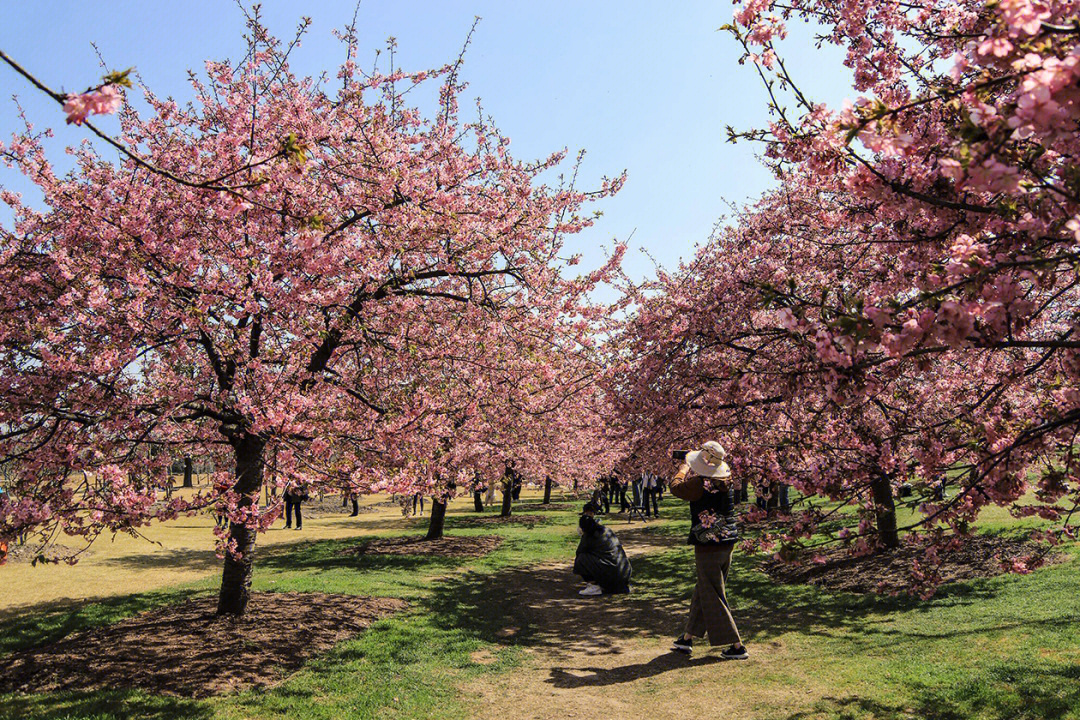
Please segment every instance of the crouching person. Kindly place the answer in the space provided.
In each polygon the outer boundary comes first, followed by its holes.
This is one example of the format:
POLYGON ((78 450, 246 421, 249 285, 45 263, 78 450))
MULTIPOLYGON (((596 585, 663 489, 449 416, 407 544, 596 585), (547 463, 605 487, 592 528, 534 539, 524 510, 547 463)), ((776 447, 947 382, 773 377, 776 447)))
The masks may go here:
POLYGON ((629 592, 629 582, 632 570, 630 563, 618 539, 612 530, 599 523, 594 517, 599 508, 591 502, 585 505, 579 523, 580 542, 578 547, 573 571, 588 584, 578 594, 588 596, 629 592))

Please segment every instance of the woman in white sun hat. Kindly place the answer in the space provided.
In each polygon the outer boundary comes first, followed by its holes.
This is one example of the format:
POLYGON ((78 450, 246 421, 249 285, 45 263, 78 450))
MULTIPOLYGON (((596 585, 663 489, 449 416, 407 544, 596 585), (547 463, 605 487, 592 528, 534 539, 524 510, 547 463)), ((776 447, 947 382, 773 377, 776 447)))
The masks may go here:
POLYGON ((738 538, 735 489, 723 446, 715 441, 708 441, 697 451, 689 452, 671 483, 672 494, 690 501, 691 529, 687 544, 694 545, 697 581, 687 622, 683 633, 675 639, 672 649, 690 654, 694 637, 708 636, 710 646, 730 644, 720 655, 725 659, 746 659, 748 655, 726 601, 726 583, 733 548, 738 538))

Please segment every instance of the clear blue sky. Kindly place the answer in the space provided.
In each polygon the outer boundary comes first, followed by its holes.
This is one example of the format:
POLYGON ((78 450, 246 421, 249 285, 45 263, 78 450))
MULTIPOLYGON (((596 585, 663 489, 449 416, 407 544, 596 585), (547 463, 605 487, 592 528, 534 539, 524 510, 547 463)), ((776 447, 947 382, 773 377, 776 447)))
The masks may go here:
MULTIPOLYGON (((390 35, 397 37, 399 66, 417 70, 440 65, 455 58, 475 15, 482 17, 462 75, 469 84, 465 100, 479 96, 520 159, 537 158, 563 147, 588 150, 583 173, 585 183, 628 170, 626 189, 600 207, 605 213, 598 225, 572 242, 588 268, 600 263, 614 239, 632 238, 626 268, 637 278, 653 274, 651 257, 670 267, 707 238, 716 220, 728 212, 725 201, 746 202, 769 187, 772 179, 756 159, 754 145, 726 143, 724 126, 748 128, 768 122, 765 94, 753 67, 738 65, 739 47, 729 35, 716 29, 731 20, 732 4, 723 0, 682 0, 666 3, 649 0, 363 0, 359 15, 361 59, 372 58, 390 35)), ((187 99, 186 70, 201 71, 204 59, 238 58, 243 52, 243 15, 230 0, 114 0, 94 2, 7 0, 0 32, 0 47, 55 89, 82 90, 102 75, 91 42, 96 43, 110 69, 136 66, 143 80, 159 94, 187 99)), ((314 25, 293 60, 294 72, 313 75, 336 70, 344 51, 330 33, 351 19, 354 0, 266 1, 263 5, 266 22, 278 38, 289 38, 301 14, 311 16, 314 25)), ((782 47, 794 73, 816 98, 835 104, 848 95, 849 77, 836 51, 814 49, 810 30, 795 31, 782 47)), ((58 105, 46 103, 37 91, 6 67, 0 67, 0 132, 4 138, 21 126, 10 95, 17 94, 35 125, 57 129, 55 160, 63 166, 62 145, 80 142, 86 131, 65 127, 58 105)), ((9 172, 0 171, 0 182, 17 189, 23 187, 9 172)))

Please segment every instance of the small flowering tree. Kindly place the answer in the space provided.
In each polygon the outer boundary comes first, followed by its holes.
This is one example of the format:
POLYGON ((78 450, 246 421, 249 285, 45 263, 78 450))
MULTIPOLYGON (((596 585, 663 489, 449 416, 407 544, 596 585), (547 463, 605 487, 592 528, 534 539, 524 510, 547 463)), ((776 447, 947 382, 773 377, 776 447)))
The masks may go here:
MULTIPOLYGON (((366 76, 357 71, 352 33, 337 92, 290 74, 287 52, 253 19, 250 54, 241 64, 207 63, 207 80, 194 80, 195 101, 186 107, 145 90, 146 117, 127 106, 121 113, 120 162, 108 162, 87 145, 75 152, 77 167, 65 177, 55 174, 36 135, 16 134, 0 148, 6 163, 22 171, 44 194, 44 208, 33 208, 9 191, 1 196, 16 216, 0 255, 0 278, 5 284, 0 335, 0 461, 14 478, 0 503, 0 539, 31 531, 93 537, 104 531, 128 531, 212 504, 230 520, 220 537, 224 566, 218 612, 241 615, 248 601, 257 534, 278 516, 278 504, 262 510, 256 500, 265 482, 284 488, 379 490, 418 485, 427 475, 404 449, 437 436, 423 429, 431 416, 459 411, 460 397, 439 397, 429 380, 446 373, 446 357, 491 335, 513 336, 574 307, 593 280, 564 280, 561 238, 590 224, 582 205, 616 191, 618 179, 591 193, 539 184, 538 177, 561 162, 560 153, 533 164, 513 160, 506 140, 488 125, 461 123, 457 111, 457 64, 429 72, 366 76), (156 503, 153 477, 164 472, 171 453, 211 457, 219 469, 214 490, 156 503), (428 119, 401 99, 408 87, 441 78, 441 108, 428 119), (170 449, 153 457, 150 445, 170 449)), ((113 105, 111 82, 78 99, 62 98, 72 123, 113 105)))

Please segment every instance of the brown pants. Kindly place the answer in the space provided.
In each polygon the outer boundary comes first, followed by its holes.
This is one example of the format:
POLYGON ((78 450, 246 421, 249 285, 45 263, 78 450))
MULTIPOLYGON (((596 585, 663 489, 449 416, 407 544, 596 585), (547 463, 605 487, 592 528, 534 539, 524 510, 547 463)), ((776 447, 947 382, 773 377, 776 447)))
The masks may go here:
POLYGON ((689 616, 684 633, 697 637, 703 637, 707 631, 710 645, 741 644, 741 639, 734 620, 727 605, 725 588, 734 542, 721 545, 695 547, 697 582, 693 596, 689 616))

